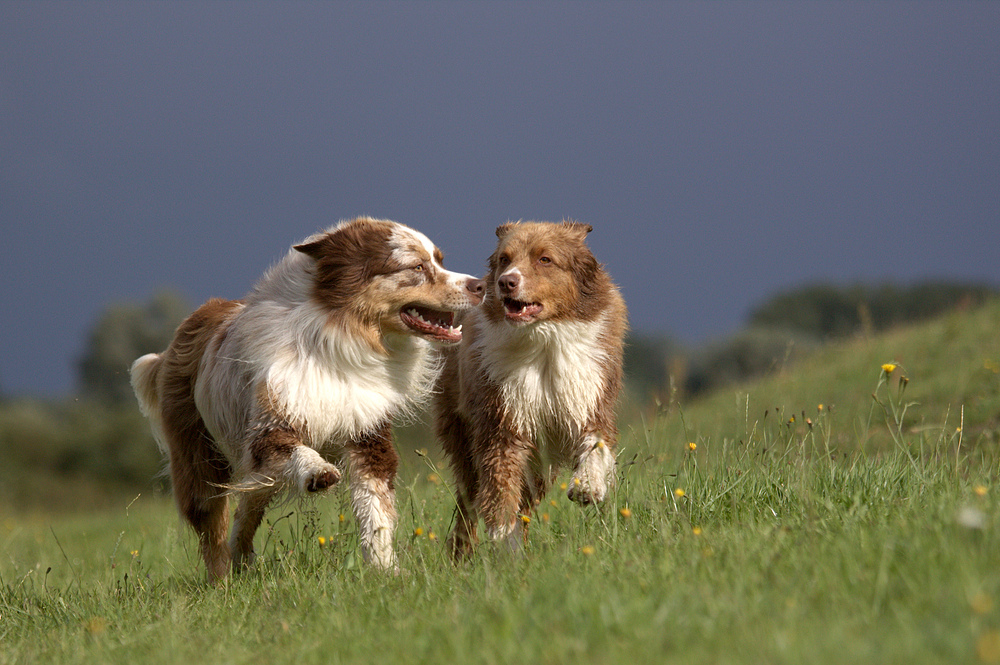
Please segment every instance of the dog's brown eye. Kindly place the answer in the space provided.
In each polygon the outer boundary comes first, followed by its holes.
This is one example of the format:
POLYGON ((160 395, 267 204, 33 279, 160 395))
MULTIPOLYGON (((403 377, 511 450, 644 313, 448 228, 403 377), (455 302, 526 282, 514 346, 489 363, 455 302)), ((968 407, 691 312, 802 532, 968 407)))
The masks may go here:
POLYGON ((423 264, 419 264, 415 266, 412 269, 417 272, 423 272, 424 268, 423 264))
POLYGON ((498 265, 502 267, 508 265, 510 262, 509 258, 505 256, 501 256, 498 260, 498 265))
POLYGON ((544 265, 547 265, 552 263, 552 259, 550 257, 546 256, 542 256, 538 259, 540 263, 544 265))

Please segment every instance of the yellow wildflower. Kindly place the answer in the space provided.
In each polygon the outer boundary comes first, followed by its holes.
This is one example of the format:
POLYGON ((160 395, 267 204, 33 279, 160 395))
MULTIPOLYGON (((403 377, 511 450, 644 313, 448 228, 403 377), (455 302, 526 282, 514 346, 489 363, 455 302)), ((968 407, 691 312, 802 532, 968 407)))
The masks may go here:
POLYGON ((677 498, 683 498, 686 494, 684 489, 680 488, 676 488, 674 491, 674 496, 677 498))
POLYGON ((428 539, 431 541, 436 541, 437 537, 435 533, 431 530, 428 534, 428 539))
POLYGON ((1000 662, 1000 631, 994 630, 986 630, 977 637, 976 650, 979 660, 983 662, 990 663, 1000 662))
POLYGON ((322 536, 318 536, 318 543, 320 547, 321 547, 325 546, 326 542, 326 538, 322 536))
POLYGON ((622 517, 627 519, 631 517, 631 512, 629 508, 628 507, 624 507, 619 510, 622 517))
POLYGON ((345 518, 344 514, 339 514, 339 522, 342 523, 345 521, 345 518))
POLYGON ((588 545, 581 548, 581 553, 585 555, 592 555, 595 551, 594 547, 588 545))
POLYGON ((817 407, 817 411, 821 412, 824 410, 824 406, 821 402, 817 407))
POLYGON ((556 501, 557 500, 552 499, 551 501, 550 499, 550 505, 554 507, 558 505, 556 501))
POLYGON ((698 526, 694 526, 692 529, 692 534, 696 536, 700 536, 702 533, 702 528, 698 526))
POLYGON ((530 516, 526 515, 521 515, 521 520, 525 525, 529 524, 531 520, 530 516))
POLYGON ((567 486, 568 487, 567 483, 564 482, 560 484, 560 489, 564 491, 567 490, 567 486))
POLYGON ((691 451, 695 451, 697 448, 697 444, 694 442, 690 442, 686 445, 688 445, 688 449, 691 451))
POLYGON ((981 497, 985 496, 987 492, 987 488, 982 485, 978 485, 973 489, 976 495, 981 497))
POLYGON ((550 521, 550 517, 548 513, 542 513, 541 518, 544 523, 548 523, 550 521))
POLYGON ((414 536, 419 537, 423 535, 423 530, 421 527, 417 527, 414 531, 414 536))
POLYGON ((890 363, 886 363, 881 366, 882 371, 888 375, 893 373, 897 367, 897 365, 890 363))
POLYGON ((139 553, 138 550, 132 550, 130 553, 133 558, 137 557, 139 553))
POLYGON ((980 591, 970 599, 970 606, 973 612, 979 615, 983 615, 991 612, 994 606, 993 600, 989 595, 984 592, 980 591))

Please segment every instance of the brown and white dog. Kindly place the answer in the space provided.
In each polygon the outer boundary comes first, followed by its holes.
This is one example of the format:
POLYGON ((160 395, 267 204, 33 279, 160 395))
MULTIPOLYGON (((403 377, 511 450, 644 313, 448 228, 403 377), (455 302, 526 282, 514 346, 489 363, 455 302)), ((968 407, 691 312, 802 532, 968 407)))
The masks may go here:
POLYGON ((561 466, 572 466, 573 476, 568 489, 569 498, 581 504, 603 501, 615 478, 616 402, 622 383, 623 338, 627 327, 627 311, 619 291, 584 242, 591 226, 575 222, 551 223, 507 223, 497 228, 498 246, 490 258, 484 306, 463 315, 464 337, 460 346, 447 351, 445 369, 438 383, 436 430, 456 476, 458 508, 449 546, 456 559, 468 555, 476 542, 477 522, 481 515, 491 540, 507 539, 516 548, 523 520, 544 496, 561 466))
POLYGON ((131 366, 132 385, 159 445, 168 457, 177 508, 197 533, 210 581, 253 562, 253 539, 271 499, 281 490, 306 493, 322 491, 340 481, 340 470, 326 458, 345 458, 350 472, 350 493, 365 558, 382 569, 397 566, 392 544, 395 526, 394 479, 399 459, 392 442, 391 422, 426 400, 442 365, 432 343, 451 345, 461 341, 461 326, 454 327, 454 315, 483 301, 483 281, 443 269, 441 252, 421 233, 392 221, 360 218, 337 225, 296 245, 266 274, 243 301, 209 300, 180 325, 166 352, 142 356, 131 366), (229 494, 241 495, 229 542, 229 494))

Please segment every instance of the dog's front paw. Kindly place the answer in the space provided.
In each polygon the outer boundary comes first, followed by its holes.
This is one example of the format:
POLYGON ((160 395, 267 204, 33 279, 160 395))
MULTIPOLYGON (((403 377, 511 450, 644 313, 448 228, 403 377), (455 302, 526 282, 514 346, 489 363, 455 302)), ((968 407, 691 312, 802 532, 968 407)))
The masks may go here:
POLYGON ((567 495, 570 500, 582 505, 586 505, 602 502, 606 497, 610 485, 614 484, 615 456, 601 438, 591 435, 583 444, 584 452, 580 459, 567 489, 567 495))
POLYGON ((308 492, 318 492, 326 490, 339 482, 341 475, 338 469, 331 464, 327 464, 325 468, 319 468, 305 478, 305 490, 308 492))

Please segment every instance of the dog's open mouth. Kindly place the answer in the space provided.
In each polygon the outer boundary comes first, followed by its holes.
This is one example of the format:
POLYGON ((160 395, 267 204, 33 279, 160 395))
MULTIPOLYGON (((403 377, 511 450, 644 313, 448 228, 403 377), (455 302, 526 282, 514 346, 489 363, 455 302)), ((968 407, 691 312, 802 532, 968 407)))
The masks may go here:
POLYGON ((417 333, 443 343, 456 343, 462 340, 462 326, 453 327, 454 319, 454 313, 449 311, 440 311, 414 304, 403 307, 400 313, 400 317, 404 324, 417 333))
POLYGON ((542 310, 542 305, 539 303, 530 303, 510 298, 504 298, 503 302, 507 319, 517 322, 529 322, 535 319, 542 310))

